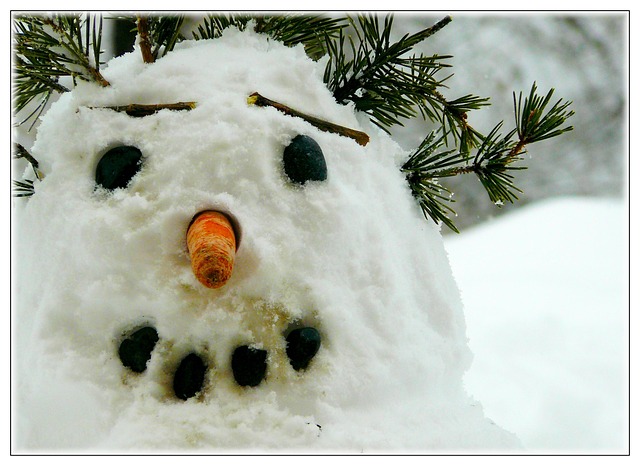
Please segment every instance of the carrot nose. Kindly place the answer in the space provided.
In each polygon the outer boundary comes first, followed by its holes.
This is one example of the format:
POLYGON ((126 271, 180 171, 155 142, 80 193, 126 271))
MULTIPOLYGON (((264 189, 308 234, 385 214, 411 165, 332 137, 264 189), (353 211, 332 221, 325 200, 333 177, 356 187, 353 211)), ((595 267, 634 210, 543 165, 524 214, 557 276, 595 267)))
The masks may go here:
POLYGON ((216 289, 222 287, 230 279, 234 264, 236 249, 236 239, 234 230, 230 220, 226 215, 216 211, 203 211, 195 216, 187 231, 187 244, 194 275, 205 287, 216 289))

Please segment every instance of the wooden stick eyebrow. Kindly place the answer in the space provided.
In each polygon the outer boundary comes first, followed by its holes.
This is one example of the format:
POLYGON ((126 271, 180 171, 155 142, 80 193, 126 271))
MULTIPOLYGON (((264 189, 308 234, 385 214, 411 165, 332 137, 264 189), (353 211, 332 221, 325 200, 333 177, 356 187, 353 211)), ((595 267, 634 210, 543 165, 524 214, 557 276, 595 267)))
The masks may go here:
POLYGON ((365 146, 369 141, 369 137, 366 133, 328 122, 324 120, 302 113, 278 102, 269 99, 255 92, 248 97, 247 101, 250 105, 254 105, 263 107, 268 106, 272 107, 290 116, 298 117, 303 119, 314 126, 323 131, 331 132, 352 138, 360 145, 365 146))
POLYGON ((163 104, 131 104, 120 106, 91 107, 87 107, 91 109, 108 109, 119 112, 123 112, 132 117, 145 117, 156 113, 164 109, 179 111, 185 111, 194 109, 196 106, 196 102, 175 102, 177 103, 163 104))
MULTIPOLYGON (((354 139, 359 144, 364 146, 369 142, 370 138, 366 133, 343 126, 332 123, 303 113, 281 103, 274 101, 254 92, 248 97, 247 101, 250 105, 254 105, 264 107, 270 106, 290 116, 301 118, 321 130, 338 134, 354 139)), ((179 111, 187 111, 196 108, 196 102, 189 101, 187 102, 179 102, 167 104, 130 104, 121 106, 87 107, 91 109, 108 109, 119 112, 123 112, 132 117, 145 117, 156 113, 164 109, 179 111)))

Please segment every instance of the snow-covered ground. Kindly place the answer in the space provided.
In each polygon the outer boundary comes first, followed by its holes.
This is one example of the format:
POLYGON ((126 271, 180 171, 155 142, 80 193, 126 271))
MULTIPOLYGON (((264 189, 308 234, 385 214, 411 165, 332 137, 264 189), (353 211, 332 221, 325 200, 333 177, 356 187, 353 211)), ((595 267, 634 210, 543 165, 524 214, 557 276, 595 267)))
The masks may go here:
POLYGON ((626 450, 628 438, 628 295, 627 208, 619 199, 557 198, 530 206, 445 240, 453 271, 461 290, 474 362, 466 378, 467 389, 481 402, 487 415, 499 425, 517 434, 528 451, 563 453, 621 453, 626 450))

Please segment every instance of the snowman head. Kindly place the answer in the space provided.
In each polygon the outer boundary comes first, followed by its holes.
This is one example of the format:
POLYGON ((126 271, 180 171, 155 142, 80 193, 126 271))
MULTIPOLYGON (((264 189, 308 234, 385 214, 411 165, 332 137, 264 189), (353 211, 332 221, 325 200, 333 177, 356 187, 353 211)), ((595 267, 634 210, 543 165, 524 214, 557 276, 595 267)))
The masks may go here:
POLYGON ((34 149, 47 176, 26 208, 25 221, 38 251, 29 251, 40 264, 25 309, 29 309, 34 352, 24 397, 31 402, 33 443, 111 448, 392 448, 404 445, 429 447, 440 442, 422 427, 437 418, 445 432, 459 430, 463 413, 472 410, 474 421, 462 430, 484 426, 484 417, 471 408, 461 387, 461 378, 469 360, 460 301, 437 227, 424 221, 398 166, 407 155, 389 136, 355 115, 352 108, 337 104, 323 82, 319 65, 306 57, 302 46, 290 48, 251 32, 229 31, 219 40, 181 43, 177 50, 153 64, 144 64, 135 53, 111 61, 104 71, 112 86, 100 89, 85 83, 61 98, 43 119, 34 149), (372 139, 365 147, 348 137, 321 130, 300 118, 247 103, 247 96, 256 91, 334 124, 366 131, 372 139), (133 103, 148 105, 194 101, 193 109, 163 109, 138 119, 112 108, 133 103), (76 428, 78 410, 84 413, 83 426, 76 428), (51 388, 50 395, 42 397, 41 383, 51 388))

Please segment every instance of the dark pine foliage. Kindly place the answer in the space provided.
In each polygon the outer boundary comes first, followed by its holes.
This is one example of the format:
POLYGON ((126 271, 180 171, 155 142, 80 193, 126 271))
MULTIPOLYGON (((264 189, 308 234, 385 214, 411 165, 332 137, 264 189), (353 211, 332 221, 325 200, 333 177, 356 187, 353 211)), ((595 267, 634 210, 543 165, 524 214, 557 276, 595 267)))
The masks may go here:
MULTIPOLYGON (((514 94, 515 128, 502 135, 500 122, 485 136, 467 123, 467 114, 489 104, 488 98, 467 94, 449 100, 443 95, 444 83, 451 75, 441 76, 441 71, 449 69, 448 56, 415 54, 414 48, 449 24, 452 19, 448 16, 421 31, 393 40, 393 15, 381 16, 362 14, 335 17, 318 14, 215 13, 206 16, 191 28, 191 38, 198 40, 218 38, 226 28, 234 27, 242 30, 249 27, 289 46, 302 44, 307 54, 315 61, 326 56, 324 81, 339 104, 354 104, 355 109, 368 115, 373 123, 387 132, 394 126, 419 116, 435 125, 437 130, 430 132, 402 167, 409 185, 425 216, 456 231, 453 221, 453 194, 440 182, 449 177, 474 173, 495 205, 514 202, 521 191, 515 186, 514 173, 527 167, 517 164, 530 144, 573 130, 566 122, 574 113, 568 109, 571 103, 558 100, 549 108, 554 90, 539 96, 535 82, 527 96, 514 94)), ((101 86, 110 85, 100 73, 102 16, 98 14, 22 15, 14 17, 14 107, 16 114, 29 112, 23 122, 39 115, 52 95, 71 90, 59 80, 64 77, 92 81, 101 86), (33 101, 38 101, 35 110, 27 109, 33 101)), ((120 17, 138 31, 144 61, 150 63, 171 52, 177 43, 184 40, 185 16, 176 14, 120 17)), ((34 192, 34 180, 14 181, 15 196, 28 196, 34 192)), ((36 161, 25 150, 15 155, 27 158, 32 165, 37 179, 42 179, 36 161)))

